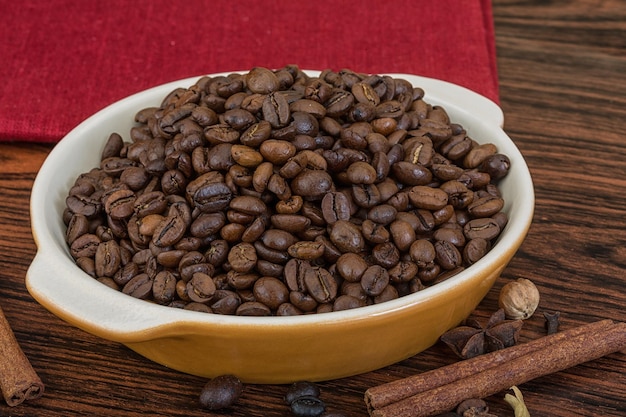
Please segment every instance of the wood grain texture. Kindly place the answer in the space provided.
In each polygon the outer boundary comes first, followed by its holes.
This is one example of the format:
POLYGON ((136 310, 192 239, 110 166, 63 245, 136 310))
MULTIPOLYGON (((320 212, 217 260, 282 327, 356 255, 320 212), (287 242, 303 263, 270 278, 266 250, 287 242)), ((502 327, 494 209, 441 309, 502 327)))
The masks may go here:
MULTIPOLYGON (((476 312, 486 318, 496 309, 499 289, 509 280, 522 276, 534 280, 543 295, 537 314, 526 322, 522 332, 522 342, 544 335, 542 311, 560 311, 562 328, 607 318, 626 322, 626 135, 626 3, 621 0, 524 1, 494 0, 494 8, 501 104, 505 115, 505 128, 527 159, 535 182, 537 202, 534 222, 525 243, 476 312)), ((30 190, 37 172, 51 146, 0 144, 0 302, 21 346, 46 385, 45 397, 12 409, 0 403, 0 415, 49 417, 56 416, 263 416, 289 416, 289 411, 282 398, 287 386, 248 385, 238 405, 225 413, 212 413, 199 409, 197 398, 205 380, 167 369, 147 360, 119 344, 101 340, 62 322, 38 305, 26 291, 23 278, 36 250, 31 234, 28 210, 30 190)), ((626 354, 616 354, 523 384, 521 388, 532 416, 622 416, 626 414, 626 354)), ((329 411, 342 411, 351 416, 366 416, 362 393, 370 387, 457 361, 440 343, 417 356, 374 372, 319 384, 329 411)), ((503 417, 512 415, 501 394, 487 399, 493 412, 503 417)))

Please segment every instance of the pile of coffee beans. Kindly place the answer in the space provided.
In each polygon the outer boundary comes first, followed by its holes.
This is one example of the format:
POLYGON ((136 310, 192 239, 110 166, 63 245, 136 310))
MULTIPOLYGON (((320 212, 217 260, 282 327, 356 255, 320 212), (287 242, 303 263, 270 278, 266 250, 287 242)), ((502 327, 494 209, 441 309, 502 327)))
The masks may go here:
POLYGON ((423 90, 398 77, 326 70, 314 78, 293 65, 276 70, 256 67, 247 73, 202 77, 193 86, 172 90, 159 106, 139 110, 127 141, 118 132, 110 135, 102 153, 100 166, 79 176, 67 196, 64 217, 71 254, 80 268, 98 280, 129 295, 164 305, 211 313, 264 316, 328 312, 364 306, 401 297, 438 283, 474 263, 487 253, 507 222, 497 182, 508 173, 510 162, 493 144, 474 141, 462 126, 451 121, 444 108, 425 102, 423 90))

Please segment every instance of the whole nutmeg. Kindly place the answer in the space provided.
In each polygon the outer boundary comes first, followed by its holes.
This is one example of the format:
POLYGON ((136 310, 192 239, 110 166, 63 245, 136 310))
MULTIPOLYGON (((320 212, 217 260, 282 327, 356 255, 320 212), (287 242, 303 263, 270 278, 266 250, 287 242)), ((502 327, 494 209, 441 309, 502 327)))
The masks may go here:
POLYGON ((501 290, 499 297, 499 304, 500 308, 504 309, 506 317, 510 319, 526 319, 532 316, 538 306, 540 298, 539 291, 532 281, 524 278, 520 278, 515 281, 507 283, 501 290))

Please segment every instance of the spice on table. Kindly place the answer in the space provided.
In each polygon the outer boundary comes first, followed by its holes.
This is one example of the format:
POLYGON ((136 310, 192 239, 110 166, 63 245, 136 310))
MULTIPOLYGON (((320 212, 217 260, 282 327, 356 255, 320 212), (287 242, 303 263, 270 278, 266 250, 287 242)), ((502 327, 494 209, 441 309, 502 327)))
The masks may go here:
POLYGON ((526 319, 532 316, 537 308, 540 300, 540 295, 539 291, 532 281, 524 278, 519 278, 515 281, 509 282, 502 287, 499 296, 499 306, 504 309, 507 318, 512 319, 526 319))
POLYGON ((513 408, 515 417, 531 417, 529 412, 524 402, 523 396, 517 385, 510 388, 514 391, 514 395, 507 393, 503 399, 513 408))
POLYGON ((504 310, 500 309, 490 317, 488 321, 485 325, 474 319, 466 320, 465 325, 457 327, 445 333, 441 337, 441 341, 451 348, 461 359, 468 359, 489 352, 512 346, 516 344, 523 324, 523 320, 506 320, 504 310))
POLYGON ((472 398, 464 401, 456 407, 456 414, 463 417, 499 417, 489 412, 489 408, 484 400, 476 398, 472 398))
POLYGON ((6 402, 9 406, 16 406, 27 400, 32 400, 41 397, 44 391, 44 385, 20 347, 10 326, 1 308, 0 309, 0 387, 6 402))
POLYGON ((604 320, 540 338, 530 342, 500 350, 420 374, 368 389, 365 394, 365 402, 371 417, 397 417, 409 415, 424 417, 433 416, 450 410, 468 398, 484 398, 539 377, 553 373, 626 349, 626 323, 616 323, 610 320, 604 320))
POLYGON ((553 334, 558 332, 559 324, 560 312, 556 312, 552 313, 548 312, 544 312, 543 314, 545 319, 545 325, 546 331, 548 335, 553 334))

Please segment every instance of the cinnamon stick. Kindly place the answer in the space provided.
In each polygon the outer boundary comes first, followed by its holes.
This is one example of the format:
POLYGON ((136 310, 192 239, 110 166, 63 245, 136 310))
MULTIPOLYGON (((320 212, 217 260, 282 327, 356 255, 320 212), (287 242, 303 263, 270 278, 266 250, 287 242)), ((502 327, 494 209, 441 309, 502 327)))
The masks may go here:
MULTIPOLYGON (((377 397, 389 397, 390 384, 385 384, 382 393, 378 387, 371 388, 366 396, 370 417, 431 416, 449 411, 464 400, 470 398, 484 398, 541 376, 557 372, 626 348, 626 323, 615 323, 604 321, 565 332, 559 333, 536 342, 528 342, 534 350, 521 349, 526 353, 515 355, 524 344, 491 353, 472 359, 470 366, 464 365, 465 361, 449 366, 443 372, 439 369, 422 374, 418 381, 433 379, 437 386, 430 388, 378 408, 372 405, 372 389, 377 397), (446 372, 454 375, 458 379, 451 381, 438 379, 446 372), (478 369, 473 373, 467 374, 470 369, 478 369), (462 370, 461 374, 456 370, 457 366, 462 370), (552 336, 562 335, 558 339, 552 336), (503 354, 507 359, 501 360, 503 354)), ((393 383, 392 389, 397 388, 404 382, 408 384, 417 381, 412 377, 393 383)))
POLYGON ((20 347, 10 326, 1 308, 0 309, 0 388, 6 402, 9 406, 16 406, 27 400, 31 400, 41 397, 44 391, 44 385, 20 347))
POLYGON ((365 401, 368 408, 373 409, 380 408, 408 397, 455 381, 478 373, 529 353, 545 348, 568 338, 605 329, 613 324, 612 320, 607 319, 570 329, 522 344, 469 359, 423 373, 370 388, 365 393, 365 401))

